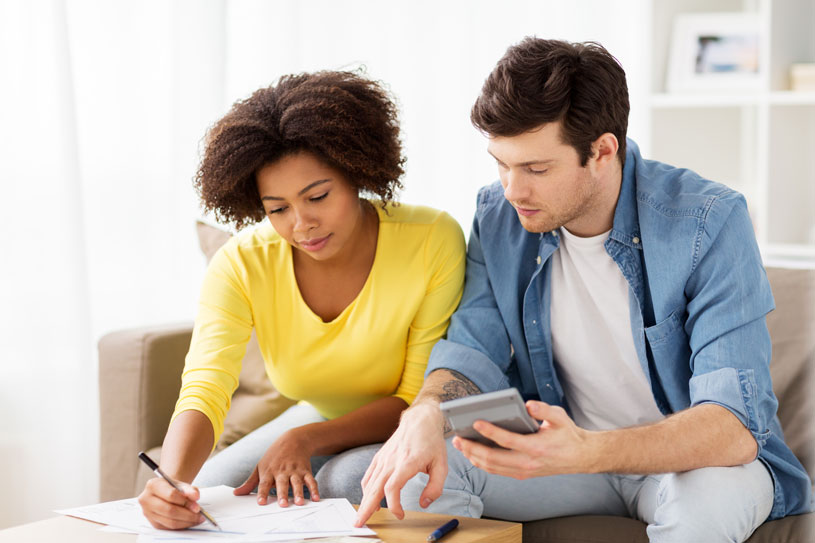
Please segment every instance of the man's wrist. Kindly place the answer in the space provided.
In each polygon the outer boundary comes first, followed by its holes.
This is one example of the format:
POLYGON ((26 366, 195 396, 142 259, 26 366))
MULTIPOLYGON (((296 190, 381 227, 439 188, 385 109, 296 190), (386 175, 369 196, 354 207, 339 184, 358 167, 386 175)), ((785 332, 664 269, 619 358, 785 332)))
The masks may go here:
POLYGON ((584 434, 583 439, 583 463, 585 468, 579 471, 587 473, 605 473, 610 471, 611 460, 611 456, 608 450, 608 443, 610 435, 610 431, 593 431, 583 430, 584 434))
POLYGON ((441 402, 436 398, 431 396, 427 396, 415 402, 407 409, 402 412, 400 423, 401 425, 406 419, 419 424, 428 424, 444 433, 445 420, 442 414, 439 406, 441 402))

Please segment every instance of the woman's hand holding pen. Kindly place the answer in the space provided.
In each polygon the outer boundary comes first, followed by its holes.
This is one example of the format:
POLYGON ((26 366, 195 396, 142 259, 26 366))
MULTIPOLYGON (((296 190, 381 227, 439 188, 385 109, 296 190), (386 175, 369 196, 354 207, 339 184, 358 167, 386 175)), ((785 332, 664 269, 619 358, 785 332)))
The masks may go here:
POLYGON ((319 500, 317 483, 312 473, 310 458, 312 454, 310 442, 298 427, 286 432, 274 443, 268 449, 249 478, 239 487, 234 490, 235 495, 242 495, 249 494, 257 485, 258 491, 258 504, 263 505, 268 504, 268 495, 272 487, 276 488, 277 500, 280 506, 285 507, 289 505, 289 487, 291 486, 295 505, 303 505, 305 502, 303 490, 304 485, 308 488, 310 496, 313 501, 319 500))
POLYGON ((184 483, 177 483, 183 492, 173 488, 168 482, 161 478, 157 477, 148 481, 143 492, 139 495, 138 500, 144 514, 153 527, 158 529, 173 530, 183 529, 198 525, 206 520, 200 512, 200 507, 197 502, 200 496, 197 487, 184 483))
POLYGON ((200 496, 197 488, 182 481, 192 481, 212 449, 213 441, 212 425, 207 417, 199 411, 187 410, 180 414, 173 420, 163 443, 161 457, 161 469, 142 452, 138 457, 147 464, 152 471, 160 471, 173 480, 179 489, 175 489, 163 478, 157 477, 148 481, 138 499, 145 516, 156 529, 183 529, 198 525, 206 520, 201 508, 197 502, 200 496))

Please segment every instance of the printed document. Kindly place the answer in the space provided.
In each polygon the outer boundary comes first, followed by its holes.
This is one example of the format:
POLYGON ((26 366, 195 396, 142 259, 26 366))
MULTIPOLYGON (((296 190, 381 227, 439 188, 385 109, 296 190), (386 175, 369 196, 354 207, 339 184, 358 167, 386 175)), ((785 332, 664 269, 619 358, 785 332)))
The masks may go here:
POLYGON ((186 530, 160 530, 153 528, 143 514, 136 498, 56 511, 61 514, 72 516, 108 525, 105 530, 139 533, 138 543, 183 541, 212 542, 238 541, 255 543, 276 542, 328 537, 376 535, 369 528, 355 528, 353 524, 357 513, 347 499, 325 499, 315 502, 308 500, 301 506, 294 505, 284 508, 273 502, 264 506, 258 505, 256 495, 234 496, 232 487, 224 486, 200 488, 201 498, 198 503, 213 516, 220 526, 222 532, 207 522, 186 530))

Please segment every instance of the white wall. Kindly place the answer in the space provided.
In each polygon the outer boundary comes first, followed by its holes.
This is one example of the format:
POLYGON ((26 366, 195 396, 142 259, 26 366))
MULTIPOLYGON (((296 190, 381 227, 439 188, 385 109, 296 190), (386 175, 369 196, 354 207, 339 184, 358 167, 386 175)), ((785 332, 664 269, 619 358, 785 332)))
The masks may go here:
POLYGON ((0 262, 0 482, 0 528, 50 516, 50 510, 96 501, 98 451, 95 343, 104 332, 124 327, 192 319, 204 266, 192 227, 200 212, 191 185, 203 132, 236 100, 290 72, 365 66, 370 76, 385 81, 399 100, 408 163, 402 200, 447 209, 468 232, 477 188, 497 178, 483 138, 469 125, 469 110, 485 78, 506 47, 527 35, 602 42, 620 59, 629 76, 633 107, 630 134, 644 134, 643 109, 647 82, 645 1, 486 1, 176 0, 118 1, 94 0, 0 0, 0 178, 4 203, 0 219, 6 242, 0 262))
MULTIPOLYGON (((497 178, 493 160, 486 154, 486 140, 471 127, 468 114, 484 80, 508 46, 528 35, 577 41, 592 40, 601 42, 620 59, 627 71, 634 101, 647 91, 644 52, 645 30, 638 24, 646 15, 642 7, 646 2, 632 1, 613 3, 590 0, 564 2, 534 0, 499 3, 484 1, 439 1, 385 2, 370 0, 351 2, 322 1, 270 3, 262 1, 235 2, 227 5, 226 101, 233 101, 274 80, 281 73, 331 68, 339 69, 365 66, 370 77, 386 82, 399 99, 408 161, 403 201, 434 205, 446 209, 469 230, 477 188, 497 178)), ((642 115, 636 110, 632 115, 632 135, 637 133, 642 115)))

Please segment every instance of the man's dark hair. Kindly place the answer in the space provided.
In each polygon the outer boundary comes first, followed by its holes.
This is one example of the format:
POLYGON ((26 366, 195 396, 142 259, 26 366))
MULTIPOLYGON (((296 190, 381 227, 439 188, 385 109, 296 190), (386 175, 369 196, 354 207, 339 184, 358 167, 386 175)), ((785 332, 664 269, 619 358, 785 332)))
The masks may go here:
POLYGON ((213 211, 218 222, 234 224, 237 229, 265 218, 265 212, 257 190, 255 175, 259 169, 284 157, 302 151, 308 151, 330 166, 340 171, 358 192, 372 194, 379 198, 382 206, 394 199, 395 191, 402 187, 400 179, 404 172, 396 104, 390 95, 380 84, 355 73, 339 70, 282 76, 275 85, 258 90, 247 99, 235 103, 230 111, 208 131, 203 156, 194 183, 205 210, 213 211))
POLYGON ((564 143, 574 147, 580 158, 581 166, 585 166, 592 153, 591 144, 604 133, 609 132, 615 135, 619 143, 618 158, 624 164, 629 107, 628 91, 624 71, 618 61, 602 46, 594 42, 577 43, 528 37, 519 43, 510 47, 484 83, 482 90, 471 111, 471 120, 474 126, 489 136, 515 136, 551 122, 562 121, 561 137, 564 143))

